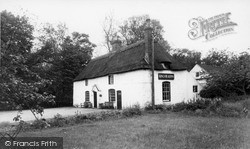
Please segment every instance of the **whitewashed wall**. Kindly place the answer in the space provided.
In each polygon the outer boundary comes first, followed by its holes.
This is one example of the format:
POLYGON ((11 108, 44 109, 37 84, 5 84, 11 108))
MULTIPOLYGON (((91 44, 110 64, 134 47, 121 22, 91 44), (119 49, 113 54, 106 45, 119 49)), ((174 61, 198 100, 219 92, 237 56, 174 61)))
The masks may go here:
MULTIPOLYGON (((130 72, 118 74, 114 74, 114 84, 109 86, 108 81, 108 76, 100 77, 101 78, 89 79, 88 82, 88 86, 85 86, 85 81, 80 81, 74 82, 73 103, 74 105, 82 103, 85 101, 85 91, 89 91, 90 93, 90 102, 94 103, 93 100, 93 90, 97 91, 98 90, 94 87, 95 85, 101 90, 97 92, 97 104, 107 102, 108 100, 108 90, 110 89, 121 90, 122 92, 122 104, 123 108, 126 107, 131 106, 138 103, 142 106, 144 106, 147 101, 150 102, 151 96, 150 72, 151 71, 145 70, 139 70, 137 71, 130 72)), ((117 105, 116 100, 114 103, 115 107, 117 105)))
POLYGON ((208 76, 208 73, 202 68, 197 64, 191 69, 193 70, 190 70, 190 74, 194 77, 193 78, 197 79, 197 80, 201 87, 200 86, 199 92, 206 84, 207 83, 205 79, 201 79, 201 77, 205 77, 208 76), (198 77, 196 77, 196 72, 203 72, 203 74, 198 77))
MULTIPOLYGON (((85 81, 80 81, 74 82, 73 103, 74 105, 84 103, 85 99, 85 91, 90 91, 90 102, 94 103, 93 100, 93 91, 97 91, 97 105, 108 101, 108 89, 115 89, 115 91, 120 90, 122 91, 122 104, 123 108, 131 106, 135 104, 140 104, 142 107, 151 102, 151 74, 150 70, 138 70, 136 71, 118 74, 114 74, 114 84, 109 86, 108 81, 108 76, 92 79, 88 79, 88 86, 85 86, 85 81)), ((173 71, 166 70, 162 71, 155 71, 155 104, 172 104, 180 102, 189 100, 197 97, 197 93, 193 93, 193 85, 198 85, 198 89, 201 88, 198 82, 193 78, 189 72, 185 71, 173 71), (162 82, 167 81, 171 82, 171 102, 163 102, 162 97, 162 82), (158 80, 158 73, 165 73, 174 74, 175 77, 174 80, 158 80)), ((114 104, 116 108, 117 103, 115 100, 114 104)))
POLYGON ((158 104, 172 104, 184 101, 189 101, 187 100, 193 99, 197 97, 197 93, 194 93, 193 90, 193 85, 197 85, 199 89, 200 88, 199 84, 186 70, 184 71, 173 71, 166 70, 162 71, 155 71, 155 103, 158 104), (162 82, 163 82, 166 81, 170 82, 171 86, 171 101, 164 101, 163 103, 162 96, 162 82), (174 80, 159 80, 158 77, 158 73, 161 73, 174 74, 174 80))

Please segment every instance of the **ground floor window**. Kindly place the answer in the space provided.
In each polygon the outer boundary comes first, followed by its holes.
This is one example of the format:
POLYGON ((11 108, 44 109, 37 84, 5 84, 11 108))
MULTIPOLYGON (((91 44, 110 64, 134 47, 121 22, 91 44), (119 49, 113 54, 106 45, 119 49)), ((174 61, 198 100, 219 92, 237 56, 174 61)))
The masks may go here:
POLYGON ((171 101, 171 93, 170 82, 166 81, 164 82, 162 82, 162 100, 165 101, 171 101))
POLYGON ((198 92, 198 87, 199 86, 195 85, 193 87, 193 92, 196 93, 198 92))
POLYGON ((85 101, 88 102, 89 100, 89 91, 85 91, 85 101))
POLYGON ((115 89, 109 89, 109 102, 114 101, 115 101, 115 89))

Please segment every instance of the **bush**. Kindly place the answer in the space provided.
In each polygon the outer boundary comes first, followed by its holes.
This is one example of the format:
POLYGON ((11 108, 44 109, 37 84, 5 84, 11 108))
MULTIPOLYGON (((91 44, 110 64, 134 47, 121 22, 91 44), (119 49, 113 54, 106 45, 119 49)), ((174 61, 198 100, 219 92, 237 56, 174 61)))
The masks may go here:
POLYGON ((142 113, 142 111, 139 105, 134 105, 134 106, 127 108, 122 111, 122 116, 127 117, 131 117, 137 115, 141 115, 142 113))
POLYGON ((172 110, 173 112, 177 112, 181 111, 186 110, 187 106, 187 103, 183 102, 179 102, 181 103, 177 103, 173 105, 173 109, 172 110))
POLYGON ((250 98, 249 96, 244 96, 246 95, 239 96, 234 94, 230 94, 232 95, 222 98, 223 101, 236 102, 245 100, 249 98, 250 98))
POLYGON ((242 110, 238 107, 232 104, 233 105, 227 104, 223 104, 223 105, 219 107, 216 111, 216 114, 227 117, 239 117, 241 116, 241 112, 242 110))
POLYGON ((56 114, 53 119, 49 122, 52 127, 61 127, 68 123, 70 122, 65 119, 67 118, 63 118, 62 115, 58 114, 56 114))
POLYGON ((31 125, 32 128, 37 129, 41 129, 45 128, 50 127, 50 124, 45 121, 47 120, 43 119, 37 119, 39 120, 35 120, 31 125))

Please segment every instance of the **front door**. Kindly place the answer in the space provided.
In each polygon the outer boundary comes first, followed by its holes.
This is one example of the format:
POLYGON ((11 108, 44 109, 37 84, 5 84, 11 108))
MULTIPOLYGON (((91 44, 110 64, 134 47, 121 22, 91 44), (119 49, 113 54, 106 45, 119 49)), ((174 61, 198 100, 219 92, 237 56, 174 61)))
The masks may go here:
POLYGON ((118 90, 117 93, 117 109, 122 109, 122 94, 120 90, 118 90))
POLYGON ((97 108, 97 92, 94 91, 93 93, 94 95, 94 108, 97 108))

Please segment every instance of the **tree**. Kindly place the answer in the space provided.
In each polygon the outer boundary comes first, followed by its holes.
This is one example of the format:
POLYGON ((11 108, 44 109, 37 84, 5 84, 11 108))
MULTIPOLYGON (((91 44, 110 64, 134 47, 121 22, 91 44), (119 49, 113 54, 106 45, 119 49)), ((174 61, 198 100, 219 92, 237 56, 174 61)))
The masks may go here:
POLYGON ((187 49, 175 49, 170 52, 172 52, 172 56, 178 61, 182 63, 184 65, 185 65, 188 70, 191 70, 196 64, 200 64, 201 62, 201 52, 193 51, 191 51, 187 49))
POLYGON ((211 77, 207 80, 207 84, 205 88, 201 91, 200 95, 203 97, 207 98, 222 97, 230 96, 232 94, 241 95, 245 95, 250 94, 250 56, 249 54, 244 52, 245 53, 240 53, 242 54, 238 56, 234 55, 232 58, 230 58, 226 64, 221 65, 221 69, 220 72, 218 72, 211 74, 211 77))
MULTIPOLYGON (((119 26, 119 29, 118 34, 122 35, 123 43, 127 45, 129 45, 137 42, 144 39, 144 32, 145 22, 148 17, 149 19, 149 16, 147 15, 143 15, 141 16, 137 16, 131 17, 126 20, 125 20, 123 24, 119 26)), ((163 40, 163 34, 164 32, 163 27, 158 20, 154 19, 152 19, 151 22, 152 22, 153 34, 154 39, 159 41, 162 40, 163 40)))
POLYGON ((49 71, 50 76, 53 78, 53 82, 51 87, 54 88, 54 93, 56 97, 55 101, 56 101, 58 106, 72 106, 73 104, 73 81, 75 77, 79 74, 84 67, 90 60, 92 57, 93 48, 96 46, 88 40, 89 36, 85 34, 81 34, 77 32, 73 32, 71 36, 67 36, 62 45, 62 50, 59 54, 59 59, 56 60, 53 65, 49 71))
POLYGON ((203 63, 208 65, 219 66, 223 66, 221 65, 226 64, 232 54, 225 50, 217 50, 213 49, 209 51, 208 56, 207 56, 204 58, 202 60, 203 63))
MULTIPOLYGON (((111 46, 110 44, 114 38, 117 38, 121 40, 123 45, 129 45, 137 42, 144 39, 144 32, 145 22, 148 17, 149 19, 149 15, 134 16, 129 18, 123 22, 124 23, 118 26, 118 28, 115 24, 115 21, 112 15, 110 15, 105 17, 104 25, 103 28, 105 35, 105 45, 110 52, 111 50, 111 46)), ((164 40, 163 35, 164 32, 163 27, 158 20, 154 19, 152 19, 153 34, 154 40, 159 42, 162 45, 168 50, 170 50, 170 46, 166 40, 164 40)))
POLYGON ((45 26, 45 29, 41 30, 47 32, 42 32, 42 38, 41 35, 38 39, 42 41, 42 47, 30 56, 29 62, 31 69, 35 71, 41 75, 43 79, 50 80, 51 84, 50 84, 43 88, 43 90, 50 93, 54 95, 55 97, 56 106, 72 106, 73 88, 73 80, 90 60, 92 56, 93 48, 97 45, 95 45, 89 41, 89 36, 85 34, 81 34, 77 32, 72 33, 71 36, 64 34, 57 34, 59 33, 67 33, 67 27, 55 28, 52 26, 45 26), (62 42, 58 42, 57 38, 62 39, 62 42))
POLYGON ((103 26, 103 30, 105 35, 105 40, 104 45, 108 50, 110 53, 112 50, 111 43, 114 38, 117 37, 117 31, 115 23, 114 17, 111 13, 110 15, 107 15, 104 20, 103 26))
POLYGON ((0 84, 0 95, 1 93, 0 101, 10 106, 14 109, 18 108, 20 111, 24 108, 30 109, 33 114, 42 114, 43 110, 42 103, 47 102, 53 102, 53 97, 45 92, 41 92, 40 88, 41 88, 48 83, 47 80, 43 79, 36 73, 30 70, 27 64, 27 60, 31 52, 32 45, 33 35, 32 35, 34 27, 30 24, 28 18, 25 16, 15 16, 11 13, 6 11, 1 11, 1 49, 0 53, 1 61, 0 84))

